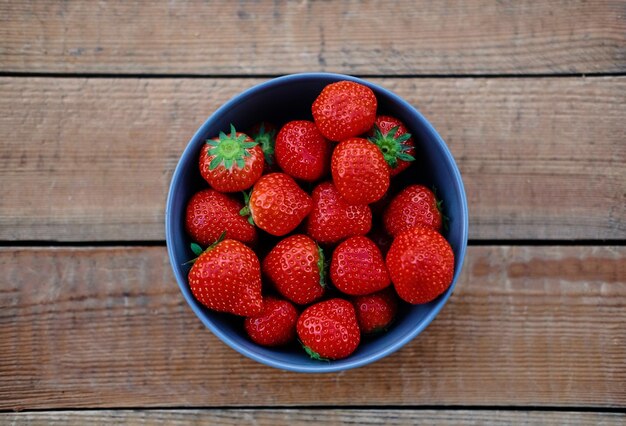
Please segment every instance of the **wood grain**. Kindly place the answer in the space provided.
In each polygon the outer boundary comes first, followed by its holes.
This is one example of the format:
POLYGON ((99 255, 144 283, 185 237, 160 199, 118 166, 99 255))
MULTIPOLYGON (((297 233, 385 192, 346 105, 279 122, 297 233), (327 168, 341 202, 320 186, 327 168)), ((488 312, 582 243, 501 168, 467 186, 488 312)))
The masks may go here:
POLYGON ((426 405, 626 407, 626 309, 626 247, 562 247, 486 246, 470 247, 462 277, 448 304, 426 331, 396 353, 369 366, 336 374, 306 375, 279 371, 245 358, 224 345, 204 327, 184 301, 172 276, 164 247, 56 247, 0 248, 0 392, 0 409, 100 408, 121 407, 182 407, 364 405, 422 406, 426 405))
MULTIPOLYGON (((162 240, 164 236, 164 206, 171 176, 182 150, 193 133, 218 106, 239 92, 264 80, 256 79, 144 79, 0 78, 0 240, 54 240, 77 241, 121 240, 162 240)), ((404 97, 423 112, 446 140, 459 165, 465 182, 470 214, 470 237, 474 239, 625 239, 626 233, 626 77, 599 78, 429 79, 371 79, 404 97)))
POLYGON ((204 75, 275 74, 308 71, 338 71, 356 74, 485 74, 622 72, 626 70, 626 6, 622 0, 571 1, 567 0, 531 1, 450 0, 441 2, 421 1, 350 1, 333 3, 306 1, 213 2, 195 1, 154 2, 117 0, 97 3, 70 1, 41 2, 33 0, 14 2, 0 1, 0 70, 26 72, 200 74, 204 75))
POLYGON ((204 410, 192 409, 190 410, 131 410, 72 411, 54 412, 32 412, 0 414, 0 422, 26 424, 30 426, 45 425, 74 425, 97 424, 104 422, 109 425, 139 425, 152 424, 179 425, 202 424, 271 426, 286 425, 343 425, 347 424, 370 425, 384 425, 433 424, 447 426, 471 426, 475 425, 496 426, 507 424, 543 426, 549 424, 568 426, 583 425, 603 426, 622 425, 626 419, 623 413, 567 412, 453 410, 367 409, 335 409, 331 410, 307 409, 226 409, 204 410))

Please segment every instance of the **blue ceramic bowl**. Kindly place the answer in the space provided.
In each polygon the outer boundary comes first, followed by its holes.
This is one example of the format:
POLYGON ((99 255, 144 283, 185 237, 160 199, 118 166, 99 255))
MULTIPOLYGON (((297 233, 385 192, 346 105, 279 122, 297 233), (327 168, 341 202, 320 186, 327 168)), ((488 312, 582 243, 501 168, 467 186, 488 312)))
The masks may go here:
POLYGON ((213 113, 190 140, 174 172, 166 205, 166 239, 170 261, 182 294, 195 313, 206 326, 225 343, 242 354, 264 364, 289 371, 318 373, 339 371, 366 365, 394 352, 418 335, 435 317, 449 298, 459 277, 467 244, 468 230, 468 215, 465 192, 459 171, 451 154, 443 140, 425 118, 411 105, 395 94, 375 84, 350 76, 326 73, 304 73, 275 78, 251 88, 236 96, 213 113), (198 157, 202 146, 208 138, 216 136, 219 131, 228 130, 231 123, 238 129, 246 129, 262 119, 280 124, 295 119, 311 119, 310 105, 326 85, 339 80, 352 80, 368 86, 375 92, 378 100, 378 112, 393 115, 405 122, 416 143, 418 160, 405 172, 395 178, 436 187, 443 204, 444 213, 450 220, 448 229, 444 235, 452 246, 455 256, 454 282, 445 293, 431 303, 404 307, 395 323, 388 332, 375 338, 366 338, 352 355, 346 359, 327 362, 311 360, 301 348, 267 348, 254 344, 246 335, 240 318, 210 311, 195 300, 189 288, 187 277, 190 266, 184 263, 195 256, 190 249, 191 242, 184 229, 185 205, 195 192, 206 186, 198 171, 198 157))

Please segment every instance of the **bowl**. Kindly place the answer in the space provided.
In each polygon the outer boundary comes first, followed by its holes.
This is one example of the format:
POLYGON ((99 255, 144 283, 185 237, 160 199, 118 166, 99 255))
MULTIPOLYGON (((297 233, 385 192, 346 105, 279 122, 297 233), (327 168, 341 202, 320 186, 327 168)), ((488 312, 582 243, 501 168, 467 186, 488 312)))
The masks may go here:
POLYGON ((289 371, 312 373, 336 372, 370 364, 394 352, 417 336, 434 319, 453 292, 462 267, 468 237, 468 214, 463 182, 454 160, 445 143, 433 127, 414 107, 397 95, 379 85, 351 76, 328 73, 303 73, 279 77, 259 84, 242 92, 217 109, 194 134, 181 156, 172 178, 166 205, 166 240, 169 257, 177 283, 185 299, 198 318, 222 341, 240 353, 263 364, 289 371), (185 210, 187 202, 194 193, 207 186, 201 177, 198 168, 198 156, 205 141, 228 129, 231 123, 238 129, 246 129, 262 119, 279 124, 295 119, 312 119, 310 108, 314 100, 327 84, 342 80, 350 80, 369 86, 376 94, 378 101, 378 112, 396 116, 406 124, 416 143, 416 162, 406 171, 394 178, 436 187, 438 196, 443 199, 443 212, 449 219, 448 229, 443 233, 455 253, 455 270, 452 284, 446 292, 428 304, 405 306, 392 326, 386 333, 376 337, 364 339, 355 352, 347 358, 328 362, 313 360, 299 347, 267 348, 253 343, 246 335, 240 318, 206 309, 193 296, 188 285, 187 276, 191 265, 184 263, 195 257, 190 248, 191 241, 184 229, 185 210))

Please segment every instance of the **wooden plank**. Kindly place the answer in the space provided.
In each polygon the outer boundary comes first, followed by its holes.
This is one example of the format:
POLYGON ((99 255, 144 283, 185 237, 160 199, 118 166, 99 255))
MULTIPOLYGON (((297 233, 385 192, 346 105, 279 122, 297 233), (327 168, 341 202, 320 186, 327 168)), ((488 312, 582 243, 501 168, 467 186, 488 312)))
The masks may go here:
MULTIPOLYGON (((239 92, 263 80, 255 79, 152 79, 0 78, 0 240, 162 240, 164 236, 164 205, 171 175, 186 143, 203 121, 221 104, 239 92)), ((626 233, 626 77, 601 78, 459 79, 372 79, 406 98, 426 115, 444 137, 456 158, 466 185, 470 214, 470 237, 476 239, 625 239, 626 233)))
POLYGON ((207 407, 248 406, 407 405, 515 406, 626 407, 626 309, 626 247, 474 246, 469 249, 463 275, 448 304, 425 332, 396 353, 371 365, 341 373, 310 375, 284 372, 258 364, 229 349, 208 331, 188 308, 173 280, 164 247, 26 247, 2 247, 0 251, 0 366, 0 409, 104 408, 113 407, 207 407))
POLYGON ((177 425, 202 424, 271 426, 286 425, 313 425, 378 424, 391 425, 430 424, 458 426, 518 424, 543 426, 547 424, 576 426, 589 425, 600 426, 623 425, 626 420, 625 415, 620 413, 566 412, 454 410, 342 409, 331 410, 307 409, 227 409, 205 410, 196 409, 184 410, 112 410, 6 413, 0 415, 0 423, 13 424, 26 424, 30 426, 45 425, 74 425, 99 424, 103 421, 110 425, 144 425, 148 423, 152 425, 177 425))
POLYGON ((625 3, 620 0, 491 1, 487 0, 431 2, 427 0, 388 2, 379 1, 313 2, 274 1, 244 2, 218 1, 214 2, 192 1, 159 2, 118 0, 98 3, 67 1, 44 2, 30 0, 21 2, 0 1, 0 70, 24 72, 200 74, 204 75, 277 74, 315 70, 344 72, 354 74, 486 74, 623 72, 626 68, 626 24, 625 3))

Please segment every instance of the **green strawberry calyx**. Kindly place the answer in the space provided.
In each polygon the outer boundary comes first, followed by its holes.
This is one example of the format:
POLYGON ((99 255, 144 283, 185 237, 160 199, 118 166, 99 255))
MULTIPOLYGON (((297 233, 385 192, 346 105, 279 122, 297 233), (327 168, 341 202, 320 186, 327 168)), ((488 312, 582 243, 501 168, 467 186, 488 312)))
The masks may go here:
POLYGON ((265 128, 265 124, 261 122, 258 132, 253 135, 251 135, 255 142, 259 144, 264 154, 265 160, 268 165, 271 166, 274 164, 275 140, 276 134, 276 130, 273 129, 268 132, 265 128))
POLYGON ((244 206, 239 212, 240 215, 246 217, 249 223, 254 226, 255 225, 254 221, 252 217, 252 214, 249 203, 251 192, 251 190, 248 194, 248 192, 243 191, 244 205, 244 206))
POLYGON ((442 226, 445 231, 449 231, 449 226, 450 218, 444 214, 443 209, 443 199, 438 199, 437 188, 433 184, 432 189, 433 193, 435 196, 436 203, 436 207, 440 214, 441 214, 442 220, 442 226))
POLYGON ((325 256, 322 248, 318 245, 317 244, 318 256, 318 260, 317 264, 320 278, 319 282, 321 287, 325 288, 327 284, 326 281, 326 268, 327 266, 325 260, 325 256))
POLYGON ((329 362, 330 360, 321 356, 316 352, 309 347, 305 345, 301 340, 300 343, 304 349, 306 353, 310 356, 310 358, 315 360, 329 362))
POLYGON ((210 146, 206 155, 214 156, 209 164, 209 170, 213 170, 222 165, 226 169, 231 170, 235 166, 240 169, 243 169, 245 165, 245 158, 251 156, 249 150, 257 145, 257 142, 247 142, 248 136, 242 133, 238 134, 234 126, 230 124, 230 134, 225 134, 224 132, 220 132, 217 139, 210 139, 205 142, 210 146))
POLYGON ((198 244, 194 242, 190 243, 190 247, 192 251, 196 256, 196 257, 182 264, 185 265, 192 264, 203 254, 213 249, 226 238, 226 231, 223 231, 216 241, 210 245, 205 249, 204 249, 198 244))
POLYGON ((408 162, 414 161, 416 159, 407 152, 412 148, 404 143, 411 138, 411 133, 405 133, 399 136, 395 136, 400 126, 395 126, 386 133, 383 133, 379 127, 375 125, 374 127, 373 136, 369 137, 368 140, 378 146, 383 155, 385 160, 392 169, 398 166, 398 160, 402 160, 408 162))

